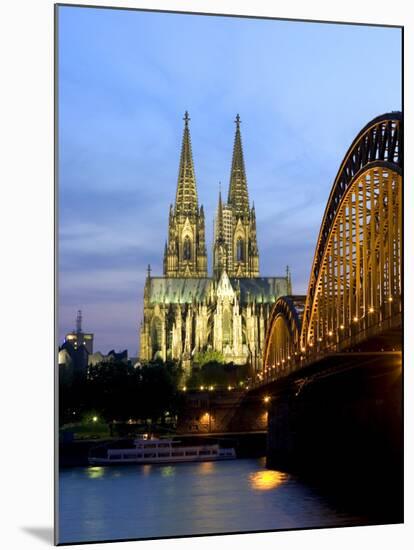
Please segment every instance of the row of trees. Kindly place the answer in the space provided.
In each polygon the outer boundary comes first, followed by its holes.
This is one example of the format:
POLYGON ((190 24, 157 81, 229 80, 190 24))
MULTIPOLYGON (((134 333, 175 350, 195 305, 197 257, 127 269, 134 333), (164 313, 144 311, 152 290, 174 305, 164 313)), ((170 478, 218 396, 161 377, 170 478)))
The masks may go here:
POLYGON ((78 421, 84 417, 97 414, 100 420, 110 423, 115 420, 125 422, 130 419, 149 421, 153 423, 163 422, 167 416, 176 417, 184 405, 185 397, 181 389, 185 384, 190 389, 197 389, 201 386, 241 386, 249 376, 247 365, 226 364, 221 357, 208 355, 198 357, 190 377, 184 381, 182 368, 175 362, 156 360, 135 368, 129 362, 117 361, 105 362, 89 367, 87 372, 78 372, 71 366, 60 366, 59 403, 59 416, 61 425, 78 421))
POLYGON ((68 367, 60 367, 59 404, 60 425, 76 420, 92 411, 96 411, 102 419, 109 423, 113 421, 126 421, 130 419, 150 419, 154 423, 165 417, 167 413, 172 416, 177 415, 183 402, 183 397, 179 390, 179 381, 182 374, 178 365, 172 362, 163 363, 159 360, 149 363, 138 368, 134 368, 131 364, 120 361, 103 362, 89 367, 87 376, 78 375, 68 367))
POLYGON ((214 386, 216 387, 239 386, 245 383, 249 376, 249 369, 248 365, 236 365, 232 363, 223 363, 215 361, 209 361, 201 366, 200 368, 193 368, 191 375, 187 381, 186 384, 189 389, 194 388, 198 388, 201 386, 214 386))

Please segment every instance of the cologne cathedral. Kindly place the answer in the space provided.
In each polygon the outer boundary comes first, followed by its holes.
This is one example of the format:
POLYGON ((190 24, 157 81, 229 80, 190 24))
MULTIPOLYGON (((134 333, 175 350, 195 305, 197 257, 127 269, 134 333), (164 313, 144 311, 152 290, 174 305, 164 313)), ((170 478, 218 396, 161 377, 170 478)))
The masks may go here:
POLYGON ((259 270, 259 253, 256 229, 256 214, 254 206, 250 207, 240 128, 240 116, 235 117, 236 128, 227 202, 223 202, 220 190, 214 227, 213 258, 213 276, 208 275, 205 235, 205 216, 203 205, 199 206, 189 127, 189 117, 186 111, 184 119, 184 128, 175 201, 169 211, 168 236, 165 244, 163 276, 152 276, 149 266, 144 291, 144 313, 140 331, 140 361, 146 361, 155 358, 179 360, 188 373, 198 354, 213 350, 219 353, 224 361, 236 364, 248 364, 255 370, 261 370, 264 340, 271 308, 279 296, 291 294, 291 281, 289 271, 282 277, 261 277, 259 270))

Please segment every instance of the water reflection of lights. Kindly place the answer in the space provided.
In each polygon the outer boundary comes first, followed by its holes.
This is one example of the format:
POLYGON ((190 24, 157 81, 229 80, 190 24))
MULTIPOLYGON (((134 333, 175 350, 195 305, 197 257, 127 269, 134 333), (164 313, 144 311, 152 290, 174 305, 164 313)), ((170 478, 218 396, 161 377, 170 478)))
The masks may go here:
POLYGON ((103 477, 105 470, 105 468, 100 466, 92 466, 94 467, 89 467, 87 470, 87 474, 90 479, 97 479, 103 477))
POLYGON ((215 468, 215 464, 211 461, 207 461, 205 462, 201 462, 199 465, 199 473, 202 475, 213 473, 215 468))
POLYGON ((151 470, 152 469, 150 464, 146 464, 142 466, 142 469, 144 476, 148 476, 150 474, 151 470))
POLYGON ((170 477, 175 475, 175 468, 172 466, 164 466, 166 467, 162 467, 161 471, 162 477, 170 477))
POLYGON ((252 488, 258 490, 263 491, 273 489, 277 487, 287 480, 288 477, 287 474, 277 471, 267 470, 263 470, 249 474, 249 481, 252 488))

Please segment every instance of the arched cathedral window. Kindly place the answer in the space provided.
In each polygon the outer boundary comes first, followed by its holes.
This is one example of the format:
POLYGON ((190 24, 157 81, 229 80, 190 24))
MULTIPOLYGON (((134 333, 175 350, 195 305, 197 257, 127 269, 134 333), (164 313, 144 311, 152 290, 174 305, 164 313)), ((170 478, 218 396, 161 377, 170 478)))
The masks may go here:
POLYGON ((232 318, 231 311, 226 307, 223 312, 222 325, 222 335, 223 345, 230 344, 231 344, 232 338, 232 318))
POLYGON ((244 261, 244 243, 243 239, 239 238, 237 241, 236 254, 236 258, 238 262, 244 261))
POLYGON ((152 322, 151 338, 152 348, 152 355, 154 359, 155 355, 162 350, 162 325, 161 320, 157 317, 155 317, 152 322))
POLYGON ((187 236, 186 236, 184 241, 183 250, 183 259, 186 260, 190 260, 191 258, 191 241, 189 237, 187 236))

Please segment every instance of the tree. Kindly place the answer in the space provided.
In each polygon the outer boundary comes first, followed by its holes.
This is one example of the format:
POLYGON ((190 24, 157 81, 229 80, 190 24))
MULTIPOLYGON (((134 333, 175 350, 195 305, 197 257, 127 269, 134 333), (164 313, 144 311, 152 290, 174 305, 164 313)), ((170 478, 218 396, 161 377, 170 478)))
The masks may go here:
POLYGON ((211 363, 224 364, 224 358, 223 354, 218 351, 212 350, 208 350, 203 352, 196 352, 194 358, 194 363, 202 368, 205 365, 211 363))

